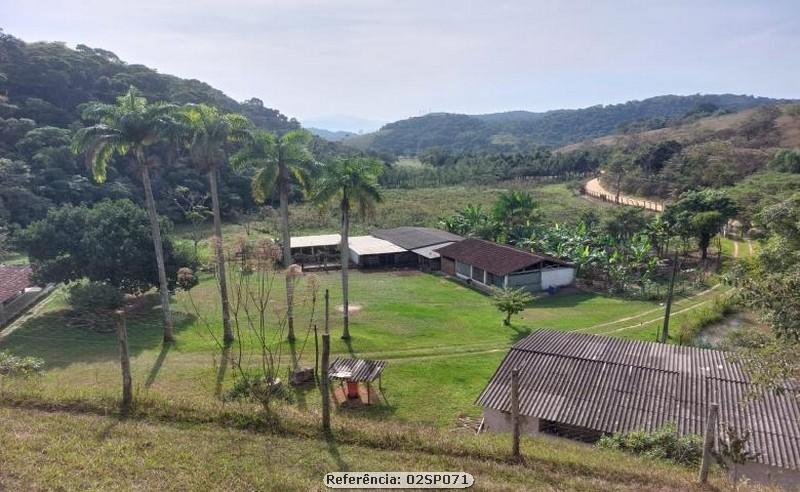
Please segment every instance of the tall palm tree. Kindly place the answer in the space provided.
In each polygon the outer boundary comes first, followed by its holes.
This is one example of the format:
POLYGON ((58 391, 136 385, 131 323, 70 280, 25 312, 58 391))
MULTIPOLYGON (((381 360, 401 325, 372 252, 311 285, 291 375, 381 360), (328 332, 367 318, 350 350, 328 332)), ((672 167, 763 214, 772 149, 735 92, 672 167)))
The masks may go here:
MULTIPOLYGON (((292 264, 291 243, 288 205, 292 184, 292 178, 303 187, 307 187, 310 168, 313 159, 307 145, 311 140, 311 134, 305 130, 293 130, 279 137, 262 130, 253 131, 251 138, 244 148, 231 157, 231 165, 237 169, 251 167, 256 169, 251 182, 253 198, 260 204, 278 188, 283 252, 283 263, 287 268, 292 264)), ((294 341, 293 312, 293 294, 294 276, 286 275, 288 339, 294 341)))
POLYGON ((345 157, 334 159, 322 166, 322 170, 314 195, 314 201, 321 205, 338 202, 341 215, 341 249, 343 308, 343 339, 349 339, 349 309, 348 286, 349 249, 349 230, 351 210, 355 207, 362 218, 367 216, 373 211, 376 204, 383 200, 378 183, 378 178, 383 170, 383 164, 378 160, 362 157, 345 157))
POLYGON ((150 170, 158 160, 147 153, 150 146, 164 141, 176 125, 175 114, 176 106, 162 103, 149 104, 134 87, 130 87, 126 94, 117 98, 116 104, 94 103, 87 107, 82 116, 86 120, 95 124, 77 131, 72 144, 75 153, 85 153, 87 163, 96 181, 102 183, 106 180, 108 164, 114 155, 130 156, 137 166, 144 187, 146 207, 149 216, 158 272, 162 309, 164 316, 164 330, 163 341, 166 343, 174 341, 173 324, 170 311, 168 285, 166 276, 160 227, 151 185, 150 170))
POLYGON ((191 160, 201 172, 205 172, 208 177, 212 201, 213 227, 214 231, 213 240, 222 308, 223 330, 223 342, 228 343, 233 341, 234 337, 230 322, 230 311, 227 287, 225 263, 222 240, 221 221, 218 188, 218 175, 220 168, 226 164, 227 160, 226 146, 229 142, 244 141, 248 138, 250 122, 245 116, 233 113, 223 115, 215 108, 201 104, 189 104, 184 107, 182 112, 187 126, 186 142, 191 160))

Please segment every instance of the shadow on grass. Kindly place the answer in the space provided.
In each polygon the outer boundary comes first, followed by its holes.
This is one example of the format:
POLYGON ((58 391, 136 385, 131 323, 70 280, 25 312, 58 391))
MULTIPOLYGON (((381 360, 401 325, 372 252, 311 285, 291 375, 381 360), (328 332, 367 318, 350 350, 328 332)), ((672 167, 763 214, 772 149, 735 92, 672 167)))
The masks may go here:
POLYGON ((173 343, 162 344, 161 350, 152 367, 145 382, 145 388, 148 388, 154 383, 157 376, 169 351, 173 348, 173 343))
MULTIPOLYGON (((26 320, 18 329, 0 341, 0 349, 21 355, 43 358, 48 369, 67 367, 74 363, 91 363, 112 361, 117 362, 119 357, 117 336, 115 332, 116 318, 105 319, 94 317, 82 318, 69 309, 62 309, 44 313, 26 320)), ((132 358, 146 350, 151 350, 162 346, 163 334, 163 318, 157 294, 148 294, 142 298, 136 309, 127 319, 129 351, 132 358)), ((195 316, 179 311, 173 311, 174 330, 179 334, 194 322, 195 316)), ((167 354, 163 348, 148 379, 154 379, 167 354)))
POLYGON ((532 333, 533 329, 529 327, 524 327, 518 326, 513 323, 506 326, 511 329, 512 333, 511 332, 510 340, 513 344, 525 338, 532 333))
POLYGON ((335 440, 332 435, 326 435, 325 440, 327 445, 327 449, 328 453, 333 461, 334 461, 338 471, 349 471, 349 466, 342 458, 335 440))

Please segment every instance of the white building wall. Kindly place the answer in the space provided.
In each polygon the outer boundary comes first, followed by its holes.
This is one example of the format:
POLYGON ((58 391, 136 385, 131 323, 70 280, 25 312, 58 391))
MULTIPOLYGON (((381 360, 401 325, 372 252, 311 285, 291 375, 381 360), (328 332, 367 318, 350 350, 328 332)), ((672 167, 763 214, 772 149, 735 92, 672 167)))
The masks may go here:
POLYGON ((360 258, 358 253, 357 253, 351 249, 349 249, 349 253, 350 259, 352 264, 357 266, 359 263, 360 258))
POLYGON ((547 290, 550 286, 557 287, 562 287, 570 285, 575 281, 575 268, 556 268, 554 269, 548 269, 542 270, 541 282, 543 290, 547 290))
MULTIPOLYGON (((484 408, 483 415, 484 417, 483 430, 491 432, 511 432, 512 428, 511 415, 508 413, 489 408, 484 408)), ((520 415, 520 431, 524 434, 535 435, 539 433, 539 419, 534 417, 520 415)))

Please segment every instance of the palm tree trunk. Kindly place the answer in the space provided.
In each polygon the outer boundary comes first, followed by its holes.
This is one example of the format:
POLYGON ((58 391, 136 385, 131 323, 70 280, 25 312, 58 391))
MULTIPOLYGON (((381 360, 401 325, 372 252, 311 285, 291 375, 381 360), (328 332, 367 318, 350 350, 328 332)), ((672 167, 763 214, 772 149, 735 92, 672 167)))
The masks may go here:
POLYGON ((150 222, 156 259, 159 281, 159 287, 162 309, 164 316, 164 326, 163 343, 169 343, 174 341, 173 327, 173 323, 170 310, 170 304, 169 292, 165 269, 165 265, 160 227, 155 205, 149 173, 149 168, 145 165, 141 166, 142 180, 145 192, 146 206, 150 222))
POLYGON ((342 199, 341 206, 341 244, 340 248, 341 252, 341 271, 343 303, 343 332, 342 339, 350 339, 349 328, 349 296, 348 292, 349 244, 349 203, 346 196, 342 199))
POLYGON ((225 344, 231 343, 234 339, 233 333, 231 327, 225 263, 222 240, 221 223, 221 217, 219 203, 217 179, 217 168, 212 166, 208 174, 212 200, 214 234, 212 240, 214 247, 217 266, 217 272, 222 308, 223 334, 223 340, 225 344))
MULTIPOLYGON (((279 174, 279 195, 280 207, 281 229, 283 248, 283 262, 286 269, 292 264, 293 260, 291 252, 288 203, 289 195, 289 183, 288 168, 284 165, 280 165, 279 174)), ((287 318, 288 332, 287 339, 291 341, 295 339, 294 330, 293 305, 293 278, 287 275, 286 280, 287 312, 287 318)))

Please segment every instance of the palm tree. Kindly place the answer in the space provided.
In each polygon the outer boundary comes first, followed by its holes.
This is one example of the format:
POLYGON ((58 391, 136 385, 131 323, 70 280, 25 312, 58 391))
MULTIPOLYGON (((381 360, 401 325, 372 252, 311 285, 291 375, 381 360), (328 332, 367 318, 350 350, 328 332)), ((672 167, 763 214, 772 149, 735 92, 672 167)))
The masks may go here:
MULTIPOLYGON (((307 185, 310 166, 313 160, 307 146, 311 140, 311 134, 305 130, 293 130, 279 137, 262 130, 252 132, 252 137, 244 148, 231 157, 231 165, 238 170, 247 167, 257 168, 251 183, 253 199, 262 204, 277 188, 279 199, 284 266, 289 267, 292 263, 291 242, 288 205, 293 179, 304 187, 307 185)), ((287 274, 286 279, 288 340, 294 340, 293 315, 293 276, 287 274)))
POLYGON ((378 160, 362 157, 345 157, 334 159, 322 166, 322 172, 317 184, 314 201, 321 205, 338 202, 341 215, 341 248, 343 307, 343 339, 349 339, 349 304, 348 291, 349 235, 350 213, 354 206, 362 218, 368 216, 382 199, 378 182, 378 177, 383 170, 383 164, 378 160))
POLYGON ((164 140, 176 125, 175 115, 176 106, 162 103, 149 104, 134 87, 130 87, 126 94, 117 98, 116 104, 94 103, 87 107, 82 116, 85 120, 95 123, 76 132, 72 145, 74 153, 86 153, 86 161, 92 172, 94 179, 99 183, 105 182, 109 160, 115 155, 130 156, 138 167, 145 193, 145 200, 150 222, 158 272, 162 309, 164 316, 164 343, 174 342, 173 324, 170 312, 168 283, 166 276, 160 227, 150 180, 150 170, 158 161, 148 154, 148 147, 164 140))
POLYGON ((184 107, 183 113, 187 127, 186 141, 190 157, 199 170, 207 174, 211 193, 214 235, 212 240, 214 247, 222 308, 223 328, 223 342, 230 343, 234 338, 230 322, 230 311, 227 288, 225 263, 222 240, 221 221, 217 178, 219 170, 227 162, 226 144, 233 141, 246 141, 250 122, 245 116, 233 113, 223 115, 215 108, 201 104, 189 104, 184 107))

